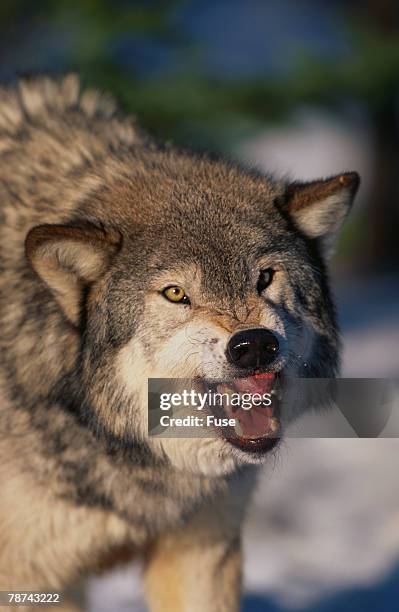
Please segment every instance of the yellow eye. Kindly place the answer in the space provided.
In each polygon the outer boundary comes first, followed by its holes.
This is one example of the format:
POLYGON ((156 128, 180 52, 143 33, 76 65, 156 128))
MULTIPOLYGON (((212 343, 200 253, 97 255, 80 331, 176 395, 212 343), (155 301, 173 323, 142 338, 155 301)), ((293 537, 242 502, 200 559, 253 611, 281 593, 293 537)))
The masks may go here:
POLYGON ((189 299, 185 293, 184 288, 177 286, 172 286, 165 288, 162 292, 165 298, 172 302, 177 303, 189 304, 189 299))

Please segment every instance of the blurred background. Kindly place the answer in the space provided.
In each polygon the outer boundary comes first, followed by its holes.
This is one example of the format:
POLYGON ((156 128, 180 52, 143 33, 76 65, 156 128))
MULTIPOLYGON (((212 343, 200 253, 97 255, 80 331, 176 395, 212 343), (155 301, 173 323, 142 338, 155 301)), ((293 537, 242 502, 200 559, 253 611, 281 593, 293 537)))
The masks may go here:
MULTIPOLYGON (((0 7, 0 79, 10 83, 21 73, 78 71, 86 83, 114 93, 125 111, 136 114, 143 126, 156 137, 199 150, 209 150, 274 173, 298 179, 311 179, 353 169, 361 174, 362 184, 353 213, 345 228, 332 267, 344 340, 343 374, 354 377, 398 377, 399 371, 399 4, 394 0, 189 0, 183 1, 125 0, 2 0, 0 7)), ((393 611, 399 598, 399 439, 289 439, 275 463, 265 467, 256 499, 249 516, 245 538, 245 612, 283 612, 294 609, 311 612, 350 611, 393 611)), ((86 586, 87 610, 95 612, 144 610, 138 580, 139 568, 133 567, 91 580, 86 586)))

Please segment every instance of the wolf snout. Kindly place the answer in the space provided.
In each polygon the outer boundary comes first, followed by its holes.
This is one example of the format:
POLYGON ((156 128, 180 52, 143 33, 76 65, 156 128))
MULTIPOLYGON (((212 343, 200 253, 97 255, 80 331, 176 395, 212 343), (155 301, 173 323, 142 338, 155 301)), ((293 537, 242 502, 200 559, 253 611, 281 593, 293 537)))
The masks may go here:
POLYGON ((279 345, 277 338, 272 332, 264 328, 250 328, 235 333, 229 340, 226 351, 226 355, 229 362, 234 366, 247 369, 251 369, 263 367, 270 365, 278 355, 279 345))

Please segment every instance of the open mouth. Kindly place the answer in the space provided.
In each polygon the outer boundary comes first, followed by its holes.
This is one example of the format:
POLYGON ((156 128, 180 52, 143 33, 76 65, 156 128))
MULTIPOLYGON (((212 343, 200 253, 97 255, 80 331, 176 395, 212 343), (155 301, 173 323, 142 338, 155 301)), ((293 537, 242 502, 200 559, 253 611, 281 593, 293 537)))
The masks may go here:
POLYGON ((217 427, 217 432, 230 443, 244 451, 255 453, 263 453, 275 447, 281 437, 280 407, 282 388, 282 373, 261 372, 242 378, 236 378, 228 382, 212 383, 206 383, 212 393, 220 394, 221 399, 220 406, 211 408, 219 418, 223 416, 234 420, 234 425, 217 427))

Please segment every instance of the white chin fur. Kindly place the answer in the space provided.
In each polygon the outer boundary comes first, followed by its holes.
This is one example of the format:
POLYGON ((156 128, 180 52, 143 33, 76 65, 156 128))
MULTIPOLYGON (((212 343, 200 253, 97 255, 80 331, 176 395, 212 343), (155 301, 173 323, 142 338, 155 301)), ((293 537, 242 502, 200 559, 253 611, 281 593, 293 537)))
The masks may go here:
POLYGON ((267 455, 254 455, 243 452, 231 446, 228 442, 215 438, 210 439, 186 438, 150 438, 150 445, 155 452, 166 455, 176 469, 183 471, 210 477, 215 477, 230 474, 240 466, 251 464, 258 465, 264 462, 267 455))

